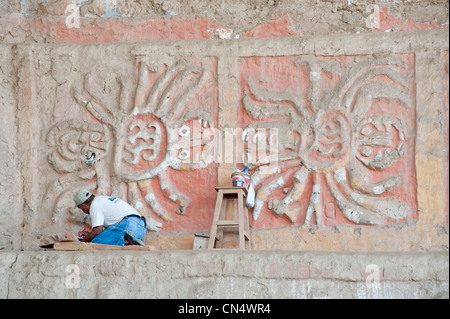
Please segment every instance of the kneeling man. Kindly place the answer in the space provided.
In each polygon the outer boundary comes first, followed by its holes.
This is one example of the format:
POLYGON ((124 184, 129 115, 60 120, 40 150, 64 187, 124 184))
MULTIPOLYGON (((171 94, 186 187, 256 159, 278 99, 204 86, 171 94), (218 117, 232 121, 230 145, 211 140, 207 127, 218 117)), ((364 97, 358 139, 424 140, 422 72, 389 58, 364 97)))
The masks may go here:
POLYGON ((142 240, 146 232, 146 221, 144 217, 139 214, 137 210, 127 203, 119 198, 108 196, 96 196, 85 190, 80 190, 74 197, 75 204, 86 214, 90 214, 92 225, 91 231, 85 231, 80 234, 83 242, 91 242, 100 244, 115 245, 135 244, 140 245, 144 245, 142 240))

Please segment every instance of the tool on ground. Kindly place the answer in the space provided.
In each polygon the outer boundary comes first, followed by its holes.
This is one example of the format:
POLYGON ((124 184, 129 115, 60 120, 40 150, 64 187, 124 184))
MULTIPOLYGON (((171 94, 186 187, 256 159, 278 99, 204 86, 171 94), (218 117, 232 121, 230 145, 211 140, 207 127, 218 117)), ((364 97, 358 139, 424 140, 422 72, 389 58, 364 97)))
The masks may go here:
POLYGON ((128 240, 135 244, 142 246, 145 246, 145 244, 142 240, 137 238, 131 231, 126 231, 125 236, 128 240))

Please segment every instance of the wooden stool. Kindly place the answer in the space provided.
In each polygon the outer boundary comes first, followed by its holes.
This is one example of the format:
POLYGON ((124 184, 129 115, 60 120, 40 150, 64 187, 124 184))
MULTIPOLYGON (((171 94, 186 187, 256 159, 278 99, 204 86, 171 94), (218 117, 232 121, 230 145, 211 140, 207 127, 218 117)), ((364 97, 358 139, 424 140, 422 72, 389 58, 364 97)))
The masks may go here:
POLYGON ((218 193, 212 225, 209 240, 208 249, 214 249, 216 239, 222 240, 224 231, 238 231, 239 237, 239 249, 250 249, 250 237, 248 213, 248 209, 245 204, 245 200, 247 195, 247 189, 244 187, 214 187, 218 193), (224 200, 228 200, 230 199, 237 199, 238 203, 238 220, 235 215, 233 220, 226 220, 225 217, 224 200), (218 231, 218 227, 220 227, 219 234, 218 231), (217 234, 219 237, 215 238, 217 234))

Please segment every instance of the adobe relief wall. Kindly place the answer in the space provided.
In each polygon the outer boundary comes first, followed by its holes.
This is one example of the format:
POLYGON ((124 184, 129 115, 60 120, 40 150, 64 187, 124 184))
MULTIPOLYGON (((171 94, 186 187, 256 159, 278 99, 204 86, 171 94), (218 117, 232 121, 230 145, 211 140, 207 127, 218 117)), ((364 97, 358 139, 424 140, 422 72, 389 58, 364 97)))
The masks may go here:
POLYGON ((254 249, 283 249, 337 251, 448 251, 448 57, 448 1, 375 2, 371 1, 317 2, 275 1, 216 3, 197 1, 188 6, 176 1, 81 1, 79 27, 75 26, 77 10, 64 12, 71 1, 46 1, 37 4, 31 1, 3 2, 0 7, 0 94, 1 98, 0 139, 0 249, 36 250, 41 237, 62 232, 78 232, 83 228, 81 211, 73 207, 73 192, 83 187, 99 194, 118 196, 132 203, 151 223, 145 241, 161 249, 192 249, 193 234, 210 230, 216 197, 215 186, 231 186, 230 176, 234 169, 249 163, 257 199, 250 218, 254 249))

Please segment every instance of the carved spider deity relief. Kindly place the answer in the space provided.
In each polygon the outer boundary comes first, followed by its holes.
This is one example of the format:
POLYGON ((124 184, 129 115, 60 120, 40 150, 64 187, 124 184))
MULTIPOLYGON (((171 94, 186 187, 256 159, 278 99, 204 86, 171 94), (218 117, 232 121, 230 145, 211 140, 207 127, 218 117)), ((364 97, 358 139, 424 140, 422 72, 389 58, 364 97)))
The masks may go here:
MULTIPOLYGON (((417 219, 415 166, 414 161, 415 133, 415 89, 413 55, 374 55, 363 56, 319 57, 315 56, 265 57, 240 58, 240 78, 242 89, 242 112, 239 119, 240 125, 245 128, 243 135, 247 158, 258 158, 250 146, 261 128, 278 129, 278 165, 273 165, 263 160, 247 161, 253 173, 251 179, 256 192, 255 206, 253 211, 254 227, 277 227, 295 224, 308 226, 313 223, 320 225, 383 225, 417 219)), ((270 147, 271 141, 267 140, 266 145, 270 147)))
MULTIPOLYGON (((106 80, 93 71, 85 75, 81 87, 72 89, 74 98, 91 116, 90 123, 74 120, 58 123, 48 132, 47 141, 50 148, 49 160, 55 170, 61 175, 58 184, 49 187, 46 197, 55 192, 64 196, 58 195, 54 219, 65 202, 67 206, 68 194, 81 187, 96 189, 98 194, 110 194, 113 188, 115 195, 127 200, 148 219, 148 228, 157 232, 164 224, 165 230, 189 229, 191 223, 184 218, 181 225, 171 222, 179 216, 184 216, 192 204, 189 195, 196 194, 198 187, 184 183, 174 184, 174 180, 192 178, 206 184, 216 184, 210 171, 198 174, 194 172, 206 168, 210 163, 194 159, 192 148, 202 148, 206 143, 202 139, 206 131, 216 127, 217 111, 216 61, 212 58, 205 59, 181 58, 170 61, 155 63, 146 56, 137 55, 134 75, 117 76, 118 91, 111 95, 118 97, 117 101, 105 100, 101 95, 106 80)), ((209 219, 191 215, 195 227, 207 228, 211 225, 200 225, 196 219, 209 223, 209 219)), ((195 201, 193 211, 198 213, 201 202, 195 201)))

